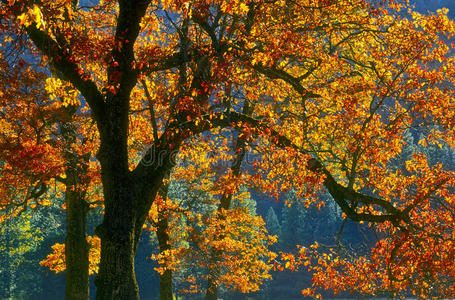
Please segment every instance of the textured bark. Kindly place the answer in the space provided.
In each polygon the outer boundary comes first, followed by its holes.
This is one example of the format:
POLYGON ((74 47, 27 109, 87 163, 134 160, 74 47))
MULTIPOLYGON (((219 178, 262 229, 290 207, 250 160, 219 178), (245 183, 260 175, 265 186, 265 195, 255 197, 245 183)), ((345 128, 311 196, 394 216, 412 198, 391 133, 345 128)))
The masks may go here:
POLYGON ((96 233, 101 238, 101 261, 98 275, 95 281, 97 288, 97 292, 96 299, 124 299, 126 300, 139 299, 138 286, 135 278, 134 269, 135 241, 135 232, 134 230, 135 220, 133 204, 135 202, 132 193, 131 195, 132 188, 126 177, 123 182, 118 180, 121 176, 111 176, 117 179, 115 186, 109 186, 104 183, 106 208, 103 224, 97 227, 96 233))
MULTIPOLYGON (((103 169, 102 179, 105 198, 105 213, 103 223, 97 227, 97 234, 101 240, 101 259, 99 272, 95 282, 97 289, 97 300, 113 299, 139 300, 139 292, 134 271, 134 258, 144 222, 159 188, 162 184, 164 176, 171 167, 171 162, 167 154, 163 160, 167 163, 161 164, 159 160, 153 167, 154 172, 148 172, 149 166, 140 165, 132 174, 123 166, 113 163, 112 157, 120 155, 118 147, 109 147, 109 155, 105 156, 101 152, 99 156, 103 169), (109 157, 109 161, 105 161, 105 157, 109 157)), ((157 152, 163 151, 158 148, 157 152)))
POLYGON ((172 275, 172 270, 167 270, 161 275, 160 276, 160 300, 171 300, 175 298, 173 298, 172 283, 172 279, 173 273, 172 275))
MULTIPOLYGON (((101 258, 99 272, 95 280, 97 291, 96 299, 100 300, 115 299, 135 300, 139 299, 139 291, 134 272, 134 257, 146 217, 153 201, 167 171, 171 166, 168 155, 163 156, 163 161, 155 160, 152 165, 148 164, 141 164, 131 173, 128 168, 126 134, 118 134, 127 131, 127 109, 121 106, 125 103, 114 98, 112 102, 118 101, 119 105, 106 112, 110 115, 112 129, 103 131, 100 149, 97 156, 101 164, 103 188, 105 204, 105 211, 103 223, 97 227, 96 233, 101 238, 101 258)), ((154 150, 160 153, 168 153, 159 147, 154 150)))
POLYGON ((132 234, 112 236, 105 234, 102 239, 101 258, 103 263, 100 267, 100 271, 96 280, 97 292, 96 299, 123 299, 128 300, 139 299, 139 292, 134 271, 134 255, 132 234))

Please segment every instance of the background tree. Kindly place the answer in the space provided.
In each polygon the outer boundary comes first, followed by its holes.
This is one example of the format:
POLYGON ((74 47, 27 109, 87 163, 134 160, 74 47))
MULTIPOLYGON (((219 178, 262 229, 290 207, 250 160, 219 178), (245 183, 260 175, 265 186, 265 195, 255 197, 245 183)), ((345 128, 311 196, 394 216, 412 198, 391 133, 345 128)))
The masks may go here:
POLYGON ((18 269, 23 262, 26 253, 35 250, 42 239, 42 233, 37 230, 33 230, 30 224, 31 215, 21 215, 21 217, 16 219, 7 219, 2 227, 1 233, 2 271, 2 298, 11 298, 13 294, 13 290, 17 288, 14 284, 20 274, 18 269))
POLYGON ((281 237, 282 229, 281 225, 276 214, 274 209, 271 207, 269 207, 265 220, 267 229, 268 231, 271 235, 275 235, 281 237))
POLYGON ((85 195, 90 194, 89 185, 97 169, 96 164, 90 164, 89 159, 96 144, 96 135, 89 138, 91 127, 87 122, 84 110, 76 117, 77 94, 67 88, 55 88, 55 78, 46 78, 45 71, 33 61, 26 61, 13 54, 3 60, 3 86, 8 93, 2 95, 3 122, 1 142, 3 151, 2 156, 4 163, 2 171, 2 190, 4 197, 3 207, 11 213, 3 215, 10 217, 32 205, 49 205, 51 197, 48 193, 49 186, 53 186, 55 190, 65 191, 67 214, 67 245, 66 250, 68 259, 67 266, 67 299, 88 299, 88 247, 86 243, 86 220, 90 202, 85 195), (10 101, 11 97, 17 99, 14 103, 10 101), (15 65, 17 59, 20 63, 15 65))
MULTIPOLYGON (((164 275, 166 271, 172 270, 181 278, 188 278, 188 284, 184 283, 184 279, 174 285, 181 286, 188 292, 198 292, 208 279, 207 275, 217 270, 216 282, 216 289, 233 290, 238 290, 244 293, 256 290, 263 279, 268 277, 267 272, 268 267, 266 258, 250 255, 252 251, 265 251, 269 238, 265 233, 264 227, 259 218, 255 218, 256 204, 251 198, 246 188, 242 187, 230 197, 230 209, 234 209, 239 218, 243 215, 246 224, 253 225, 249 230, 245 224, 224 220, 225 216, 216 216, 221 212, 217 208, 226 196, 226 190, 237 189, 236 182, 230 183, 227 179, 219 180, 215 170, 219 170, 224 177, 229 175, 219 160, 219 156, 228 158, 228 162, 237 156, 236 151, 232 151, 226 142, 225 152, 209 145, 219 142, 206 135, 203 142, 187 146, 186 150, 182 152, 182 157, 188 157, 183 163, 176 166, 171 177, 171 189, 168 195, 173 204, 164 204, 172 210, 167 217, 171 220, 167 231, 169 239, 167 251, 160 251, 160 255, 156 257, 164 267, 159 270, 164 275), (206 155, 205 151, 200 151, 200 146, 220 153, 206 155), (216 263, 211 256, 216 249, 217 253, 216 263), (242 280, 235 284, 237 277, 242 274, 242 280), (244 264, 238 263, 232 267, 232 263, 237 260, 244 264), (215 237, 214 229, 221 233, 215 237), (187 171, 194 168, 196 174, 187 171), (231 232, 241 231, 235 235, 231 232), (222 232, 228 233, 226 237, 222 232)), ((153 226, 160 230, 160 222, 155 222, 153 226)), ((156 218, 161 214, 157 213, 156 218)))

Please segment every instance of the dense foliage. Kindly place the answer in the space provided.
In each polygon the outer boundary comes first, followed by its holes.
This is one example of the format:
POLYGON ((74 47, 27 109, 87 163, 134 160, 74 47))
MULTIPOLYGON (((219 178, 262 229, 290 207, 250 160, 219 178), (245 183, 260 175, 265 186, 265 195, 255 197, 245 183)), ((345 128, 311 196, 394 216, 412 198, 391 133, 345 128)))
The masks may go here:
POLYGON ((313 277, 311 287, 304 278, 299 288, 304 294, 320 297, 319 289, 382 296, 454 297, 455 284, 454 243, 455 174, 453 162, 455 112, 454 85, 455 59, 449 47, 455 26, 446 9, 422 15, 409 8, 407 1, 382 0, 170 1, 119 0, 93 1, 58 0, 54 1, 2 0, 0 10, 0 132, 1 166, 0 199, 5 259, 9 268, 4 289, 7 296, 13 293, 17 266, 25 261, 25 253, 38 251, 39 242, 48 238, 41 227, 26 218, 47 218, 42 210, 64 199, 66 243, 58 242, 42 264, 58 272, 66 269, 66 299, 89 299, 89 274, 95 273, 96 299, 139 299, 139 290, 135 270, 143 230, 157 232, 153 255, 160 278, 160 299, 172 299, 177 287, 189 293, 204 293, 207 299, 214 299, 227 290, 266 296, 258 291, 262 285, 273 295, 272 271, 307 269, 313 277), (252 198, 256 192, 282 203, 257 214, 252 198), (103 219, 88 236, 87 218, 93 213, 103 219), (370 241, 361 247, 358 233, 370 241), (360 223, 354 229, 348 219, 360 223))

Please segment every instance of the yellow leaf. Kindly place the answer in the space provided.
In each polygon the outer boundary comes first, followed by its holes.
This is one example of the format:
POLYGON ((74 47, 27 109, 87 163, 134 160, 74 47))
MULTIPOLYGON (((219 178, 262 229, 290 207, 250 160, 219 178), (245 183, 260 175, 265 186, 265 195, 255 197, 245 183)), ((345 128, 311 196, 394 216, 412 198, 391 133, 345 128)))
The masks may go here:
POLYGON ((26 24, 26 19, 27 17, 25 13, 22 14, 17 17, 18 21, 19 19, 19 24, 22 25, 26 25, 26 26, 29 24, 26 24))
POLYGON ((244 14, 248 13, 249 9, 249 8, 245 3, 241 3, 240 6, 240 11, 243 15, 244 14))

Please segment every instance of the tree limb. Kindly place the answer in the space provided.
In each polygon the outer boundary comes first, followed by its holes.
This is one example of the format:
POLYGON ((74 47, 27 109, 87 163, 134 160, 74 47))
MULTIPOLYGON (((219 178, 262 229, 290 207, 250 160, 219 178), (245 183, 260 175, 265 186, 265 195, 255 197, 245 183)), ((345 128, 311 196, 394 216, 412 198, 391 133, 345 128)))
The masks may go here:
MULTIPOLYGON (((168 128, 168 131, 163 134, 154 147, 151 147, 132 174, 137 181, 140 178, 151 178, 155 175, 157 170, 165 166, 169 162, 161 161, 156 158, 170 157, 172 152, 177 152, 179 147, 184 140, 184 136, 199 134, 214 127, 233 127, 236 123, 241 122, 245 123, 255 128, 260 132, 271 131, 270 135, 275 145, 281 148, 292 148, 300 153, 308 155, 308 151, 299 147, 286 137, 277 132, 269 127, 266 123, 245 114, 232 111, 221 113, 214 113, 207 115, 203 115, 199 119, 187 121, 168 128), (150 159, 154 159, 153 163, 150 163, 150 159), (187 134, 178 134, 184 132, 187 134), (172 145, 171 149, 168 145, 172 145)), ((316 173, 324 176, 324 185, 342 210, 351 219, 355 221, 365 221, 379 223, 389 221, 397 225, 401 221, 410 222, 407 209, 401 210, 397 208, 391 203, 382 199, 366 195, 345 187, 338 183, 327 169, 317 159, 311 158, 307 164, 307 168, 316 173), (384 209, 385 213, 381 214, 359 213, 354 208, 349 205, 348 201, 362 203, 366 205, 375 205, 384 209)))
POLYGON ((35 23, 25 28, 25 29, 30 38, 39 50, 48 57, 53 67, 55 67, 63 77, 62 79, 69 82, 80 91, 91 108, 98 124, 101 124, 104 117, 106 105, 105 105, 103 97, 95 83, 82 73, 82 71, 77 64, 73 62, 68 52, 60 47, 57 42, 50 37, 47 33, 37 28, 35 23))

